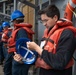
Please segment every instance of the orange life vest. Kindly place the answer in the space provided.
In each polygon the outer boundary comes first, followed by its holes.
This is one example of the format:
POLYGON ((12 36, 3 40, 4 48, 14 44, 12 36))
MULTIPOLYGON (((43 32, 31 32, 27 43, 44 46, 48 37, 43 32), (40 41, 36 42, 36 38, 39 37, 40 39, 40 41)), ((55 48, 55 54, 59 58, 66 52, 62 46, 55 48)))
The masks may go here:
POLYGON ((8 33, 10 30, 12 33, 12 29, 10 28, 6 29, 8 30, 3 30, 2 39, 3 42, 7 42, 9 38, 8 33))
MULTIPOLYGON (((57 22, 57 24, 52 28, 52 30, 50 30, 50 32, 48 33, 48 29, 45 29, 43 38, 45 42, 45 44, 44 46, 43 49, 47 50, 48 52, 52 52, 54 54, 56 53, 57 44, 58 44, 59 39, 64 29, 66 29, 68 28, 74 32, 74 34, 76 34, 76 30, 75 27, 73 27, 72 22, 71 22, 68 20, 67 21, 65 19, 61 19, 60 21, 57 22)), ((74 62, 72 58, 66 67, 65 67, 68 68, 72 66, 74 62)), ((41 66, 39 66, 46 69, 51 69, 52 67, 49 68, 45 68, 44 66, 43 67, 41 66)), ((43 63, 43 59, 42 59, 42 63, 43 63)), ((48 67, 48 65, 45 66, 48 67)), ((40 61, 41 62, 41 60, 40 61)), ((39 59, 38 59, 39 60, 39 59)), ((38 61, 39 62, 39 61, 38 61)))
POLYGON ((24 31, 27 31, 28 38, 32 40, 32 35, 35 33, 31 30, 32 26, 32 25, 26 23, 23 23, 19 24, 15 24, 15 28, 12 33, 11 36, 8 41, 8 52, 10 53, 11 52, 15 52, 16 50, 15 46, 16 42, 16 41, 15 38, 16 40, 16 35, 18 31, 22 28, 26 30, 24 31))

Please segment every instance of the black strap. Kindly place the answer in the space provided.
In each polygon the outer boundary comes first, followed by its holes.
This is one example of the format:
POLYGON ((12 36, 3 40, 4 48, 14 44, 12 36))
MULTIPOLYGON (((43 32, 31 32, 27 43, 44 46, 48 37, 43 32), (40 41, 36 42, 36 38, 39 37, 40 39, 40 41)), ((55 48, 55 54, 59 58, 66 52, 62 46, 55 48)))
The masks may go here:
POLYGON ((42 38, 41 41, 47 40, 46 41, 46 42, 50 41, 53 45, 54 43, 54 41, 52 39, 48 38, 42 38))
POLYGON ((9 48, 12 48, 16 46, 14 44, 13 46, 9 46, 9 48))

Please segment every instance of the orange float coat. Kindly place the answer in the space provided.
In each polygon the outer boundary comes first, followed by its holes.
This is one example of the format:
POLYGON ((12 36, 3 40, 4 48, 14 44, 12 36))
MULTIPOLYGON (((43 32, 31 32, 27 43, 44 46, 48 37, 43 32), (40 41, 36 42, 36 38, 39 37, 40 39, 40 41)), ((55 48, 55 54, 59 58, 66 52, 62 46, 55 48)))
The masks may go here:
POLYGON ((3 30, 2 39, 2 41, 7 43, 8 39, 9 39, 8 32, 11 31, 12 33, 12 29, 10 28, 6 29, 8 30, 3 30))
POLYGON ((16 41, 15 38, 16 40, 16 35, 18 31, 22 28, 25 29, 26 33, 27 31, 28 38, 32 40, 32 35, 35 33, 31 30, 32 26, 33 25, 25 23, 21 23, 19 24, 15 24, 15 28, 12 33, 10 39, 8 41, 8 52, 10 53, 11 52, 15 52, 16 50, 15 46, 16 42, 16 41))

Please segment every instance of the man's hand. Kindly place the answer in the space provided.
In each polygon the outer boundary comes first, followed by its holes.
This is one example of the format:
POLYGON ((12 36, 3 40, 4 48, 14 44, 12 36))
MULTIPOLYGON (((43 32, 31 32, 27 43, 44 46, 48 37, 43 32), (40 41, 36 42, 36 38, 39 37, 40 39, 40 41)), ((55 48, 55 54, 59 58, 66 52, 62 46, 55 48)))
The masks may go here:
POLYGON ((14 58, 14 60, 21 63, 22 61, 22 56, 21 55, 16 53, 15 51, 14 54, 15 54, 13 58, 14 58))
POLYGON ((43 49, 38 46, 35 42, 27 42, 27 48, 31 50, 35 50, 40 56, 42 53, 43 49))

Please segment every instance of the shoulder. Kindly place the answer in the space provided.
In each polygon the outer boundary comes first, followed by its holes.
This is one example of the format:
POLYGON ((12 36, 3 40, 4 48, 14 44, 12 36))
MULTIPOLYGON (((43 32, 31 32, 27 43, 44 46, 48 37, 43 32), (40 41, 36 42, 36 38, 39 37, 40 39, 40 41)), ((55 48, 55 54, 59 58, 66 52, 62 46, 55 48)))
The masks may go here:
POLYGON ((17 31, 20 32, 25 32, 27 31, 23 28, 21 28, 17 31))
POLYGON ((24 28, 20 28, 19 31, 25 31, 25 29, 24 28))
POLYGON ((25 29, 21 28, 20 28, 17 33, 18 35, 22 35, 27 34, 27 31, 25 29))
POLYGON ((72 35, 73 37, 74 34, 72 30, 68 28, 66 29, 64 29, 62 33, 62 35, 71 36, 72 35))

